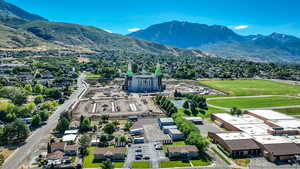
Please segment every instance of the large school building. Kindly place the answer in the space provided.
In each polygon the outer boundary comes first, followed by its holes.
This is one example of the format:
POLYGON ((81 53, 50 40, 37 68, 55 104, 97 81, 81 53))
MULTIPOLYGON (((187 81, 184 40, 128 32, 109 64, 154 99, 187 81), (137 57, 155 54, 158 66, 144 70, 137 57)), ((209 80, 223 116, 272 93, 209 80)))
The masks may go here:
POLYGON ((270 110, 248 110, 245 115, 238 116, 234 116, 225 113, 213 114, 211 118, 216 124, 230 131, 226 133, 209 133, 209 137, 226 151, 233 157, 241 157, 261 154, 269 160, 274 162, 277 161, 284 161, 293 159, 295 156, 300 155, 300 120, 278 112, 270 110), (254 149, 258 147, 259 150, 254 149))

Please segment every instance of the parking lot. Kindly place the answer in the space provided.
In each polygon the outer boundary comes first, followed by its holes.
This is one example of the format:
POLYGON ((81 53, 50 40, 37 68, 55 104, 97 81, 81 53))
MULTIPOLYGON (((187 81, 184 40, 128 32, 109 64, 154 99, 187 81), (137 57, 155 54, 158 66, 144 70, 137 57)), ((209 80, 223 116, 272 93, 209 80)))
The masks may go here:
POLYGON ((156 150, 155 147, 156 144, 160 144, 162 143, 152 142, 150 143, 138 144, 134 144, 130 147, 128 148, 128 152, 126 162, 125 161, 124 167, 127 168, 131 167, 131 163, 134 161, 149 161, 151 164, 152 168, 159 168, 159 161, 167 160, 167 158, 163 150, 156 150))

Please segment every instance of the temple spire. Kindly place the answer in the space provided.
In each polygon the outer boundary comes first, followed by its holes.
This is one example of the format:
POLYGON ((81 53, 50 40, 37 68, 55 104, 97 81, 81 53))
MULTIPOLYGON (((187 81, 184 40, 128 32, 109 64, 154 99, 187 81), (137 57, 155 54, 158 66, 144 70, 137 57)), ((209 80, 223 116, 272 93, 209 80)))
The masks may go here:
POLYGON ((161 74, 160 64, 158 63, 156 67, 155 74, 156 76, 160 76, 162 73, 161 74))
POLYGON ((131 62, 129 60, 128 66, 127 75, 133 75, 131 62))

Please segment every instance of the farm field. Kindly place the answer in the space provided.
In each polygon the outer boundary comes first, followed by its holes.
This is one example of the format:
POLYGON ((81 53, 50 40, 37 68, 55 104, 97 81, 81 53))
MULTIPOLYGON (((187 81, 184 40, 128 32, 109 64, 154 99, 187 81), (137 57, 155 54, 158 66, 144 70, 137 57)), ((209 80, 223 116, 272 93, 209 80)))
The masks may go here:
POLYGON ((198 82, 201 84, 227 93, 231 96, 248 96, 267 95, 295 95, 300 94, 300 86, 284 83, 267 80, 204 80, 198 82))
POLYGON ((299 105, 300 107, 300 98, 291 97, 281 96, 272 96, 271 97, 267 97, 247 98, 232 98, 224 99, 208 100, 208 104, 209 104, 222 107, 229 108, 235 107, 240 108, 261 108, 268 107, 287 106, 292 106, 299 105))

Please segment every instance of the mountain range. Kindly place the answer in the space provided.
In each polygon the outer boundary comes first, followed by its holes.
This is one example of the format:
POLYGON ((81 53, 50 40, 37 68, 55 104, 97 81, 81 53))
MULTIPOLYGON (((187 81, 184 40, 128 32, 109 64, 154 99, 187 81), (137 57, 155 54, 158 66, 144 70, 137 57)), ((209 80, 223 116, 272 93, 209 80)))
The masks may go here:
POLYGON ((300 39, 296 37, 282 34, 274 33, 268 36, 256 35, 243 36, 236 33, 227 27, 216 25, 210 26, 203 24, 174 21, 153 25, 144 30, 139 31, 132 33, 127 36, 108 32, 102 29, 95 27, 76 24, 50 21, 43 17, 26 11, 3 0, 0 0, 0 50, 13 49, 40 49, 44 46, 52 48, 69 48, 88 49, 94 51, 123 51, 135 53, 146 53, 158 55, 170 54, 173 55, 186 55, 198 57, 205 56, 216 56, 264 62, 300 62, 300 39))
POLYGON ((134 53, 166 54, 179 55, 187 55, 202 56, 207 55, 198 50, 181 49, 165 45, 155 42, 148 41, 138 38, 111 33, 96 27, 90 26, 85 26, 77 24, 58 22, 52 22, 38 15, 29 13, 18 7, 4 1, 5 0, 0 0, 0 49, 19 48, 38 48, 43 45, 52 46, 58 48, 62 46, 82 47, 97 51, 101 50, 126 51, 134 53))
POLYGON ((280 62, 300 62, 300 39, 294 36, 276 33, 266 36, 262 35, 255 35, 243 36, 236 33, 227 27, 226 26, 214 25, 211 26, 204 24, 176 21, 167 22, 153 25, 145 29, 129 34, 131 36, 181 48, 195 49, 199 49, 222 56, 233 58, 243 58, 249 60, 257 61, 280 62))

